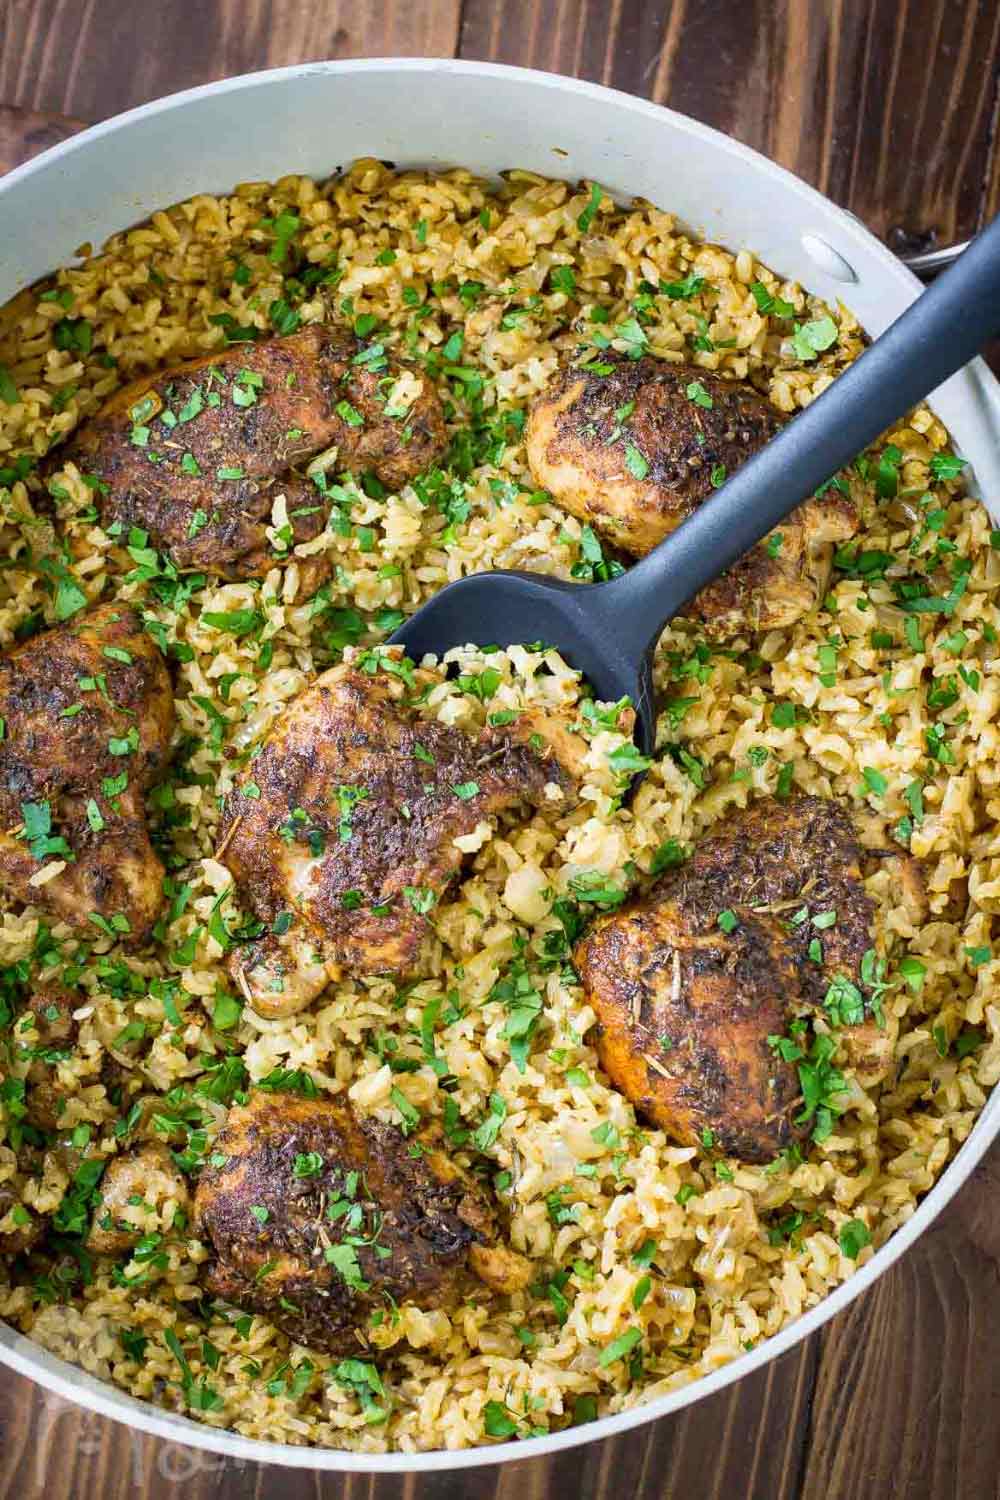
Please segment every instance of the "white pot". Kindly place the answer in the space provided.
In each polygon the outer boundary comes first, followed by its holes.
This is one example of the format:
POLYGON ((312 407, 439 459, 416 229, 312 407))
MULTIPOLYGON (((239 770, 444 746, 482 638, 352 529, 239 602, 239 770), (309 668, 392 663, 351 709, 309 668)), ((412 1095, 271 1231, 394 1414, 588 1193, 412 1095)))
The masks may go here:
MULTIPOLYGON (((0 302, 108 235, 196 192, 224 192, 243 180, 271 180, 293 171, 323 178, 359 156, 439 169, 461 164, 487 176, 512 166, 573 180, 595 179, 621 200, 640 195, 677 214, 688 228, 733 250, 748 247, 773 269, 831 301, 844 300, 871 335, 878 335, 919 293, 919 282, 856 219, 759 154, 702 125, 639 99, 586 83, 527 70, 450 60, 392 59, 304 65, 237 78, 172 96, 87 130, 0 180, 0 302)), ((758 1348, 685 1389, 619 1415, 545 1437, 455 1453, 366 1455, 253 1441, 166 1413, 102 1383, 0 1324, 0 1361, 71 1401, 160 1437, 241 1459, 342 1471, 416 1472, 526 1459, 620 1432, 677 1410, 764 1365, 813 1332, 875 1281, 936 1217, 962 1184, 1000 1129, 1000 1090, 993 1093, 969 1138, 913 1216, 870 1261, 817 1307, 758 1348)), ((980 360, 936 391, 931 403, 971 465, 979 491, 995 510, 1000 500, 1000 387, 980 360)))

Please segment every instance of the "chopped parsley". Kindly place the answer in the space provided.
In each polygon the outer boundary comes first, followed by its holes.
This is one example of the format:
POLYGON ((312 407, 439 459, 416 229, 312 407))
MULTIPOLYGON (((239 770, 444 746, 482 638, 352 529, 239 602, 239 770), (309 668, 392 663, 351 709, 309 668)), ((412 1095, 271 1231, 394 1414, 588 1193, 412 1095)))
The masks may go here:
POLYGON ((359 1402, 366 1423, 373 1425, 386 1421, 388 1414, 385 1390, 375 1364, 351 1358, 342 1361, 331 1369, 330 1374, 335 1383, 351 1392, 359 1402))
POLYGON ((559 266, 549 269, 549 280, 552 290, 572 297, 576 291, 576 280, 574 272, 570 266, 559 266))
POLYGON ((888 788, 887 778, 879 771, 871 767, 864 767, 862 773, 865 786, 872 793, 879 796, 884 795, 888 788))
POLYGON ((407 1135, 417 1128, 420 1122, 420 1113, 397 1086, 393 1086, 390 1093, 390 1099, 401 1115, 403 1135, 407 1135))
POLYGON ((758 281, 751 284, 750 290, 753 296, 758 309, 763 315, 772 314, 777 317, 786 318, 794 317, 795 311, 794 305, 786 300, 771 294, 762 282, 758 281))
POLYGON ((528 972, 523 959, 515 959, 504 977, 497 981, 489 993, 489 1000, 501 1002, 507 1011, 507 1020, 500 1035, 509 1042, 511 1057, 520 1073, 524 1074, 533 1038, 543 1012, 543 998, 528 972))
POLYGON ((265 623, 263 614, 259 610, 243 609, 230 611, 203 611, 200 617, 201 622, 216 630, 231 634, 238 639, 246 635, 259 631, 265 623))
POLYGON ((598 1358, 598 1363, 601 1368, 605 1368, 619 1360, 624 1358, 641 1342, 643 1335, 642 1328, 632 1327, 613 1341, 602 1350, 598 1358))
POLYGON ((872 1237, 866 1224, 861 1219, 852 1219, 840 1228, 838 1239, 841 1251, 848 1259, 857 1260, 861 1250, 872 1243, 872 1237))
POLYGON ((625 465, 631 475, 640 481, 646 478, 649 472, 649 463, 639 449, 634 444, 628 443, 625 449, 625 465))
POLYGON ((929 471, 932 479, 936 481, 944 481, 953 480, 959 477, 962 471, 967 465, 967 461, 954 455, 936 453, 929 460, 929 471))
POLYGON ((926 966, 922 961, 911 955, 906 955, 899 961, 898 971, 912 993, 919 994, 922 989, 926 976, 926 966))
POLYGON ((864 998, 859 988, 845 976, 836 973, 833 977, 824 997, 824 1006, 828 1012, 835 1026, 851 1026, 859 1024, 864 1018, 864 998))
POLYGON ((792 340, 793 351, 798 359, 809 362, 816 359, 819 353, 823 352, 835 344, 838 338, 838 327, 828 315, 796 326, 792 340))
POLYGON ((324 1160, 321 1154, 316 1152, 296 1154, 293 1165, 293 1177, 300 1179, 316 1176, 323 1170, 324 1160))
POLYGON ((471 1140, 476 1149, 482 1152, 488 1151, 495 1143, 507 1114, 507 1103, 498 1093, 491 1093, 489 1101, 489 1112, 472 1135, 471 1140))
POLYGON ((684 279, 678 282, 668 282, 660 280, 658 286, 659 293, 672 300, 690 300, 700 294, 705 285, 705 278, 691 271, 684 279))
POLYGON ((880 498, 887 499, 893 498, 898 494, 899 478, 898 466, 903 456, 901 450, 894 445, 886 445, 879 458, 875 473, 876 490, 880 498))
POLYGON ((352 785, 341 785, 334 793, 337 802, 339 814, 338 827, 339 843, 348 843, 353 836, 353 815, 355 807, 369 796, 369 790, 363 787, 352 785))
POLYGON ((26 802, 21 804, 20 809, 23 822, 23 829, 19 836, 25 840, 33 857, 40 862, 53 855, 73 860, 73 852, 64 838, 52 834, 52 815, 50 802, 44 801, 38 803, 26 802))
POLYGON ((413 911, 420 915, 425 915, 432 910, 436 903, 437 897, 433 889, 428 887, 406 885, 403 889, 403 894, 413 911))
POLYGON ((701 381, 692 381, 685 387, 685 394, 692 403, 704 409, 712 409, 714 405, 713 399, 701 381))
POLYGON ((590 229, 602 200, 602 189, 594 182, 590 189, 589 201, 577 219, 577 227, 582 234, 587 233, 590 229))
POLYGON ((808 1053, 802 1053, 799 1048, 798 1071, 804 1107, 796 1119, 796 1123, 814 1122, 813 1139, 820 1143, 832 1133, 834 1118, 842 1112, 843 1106, 838 1099, 848 1090, 844 1076, 830 1064, 836 1043, 830 1035, 817 1034, 808 1053))
POLYGON ((503 1404, 495 1400, 491 1400, 484 1406, 483 1423, 483 1430, 486 1435, 503 1439, 516 1435, 518 1431, 517 1423, 511 1418, 503 1404))
POLYGON ((345 399, 341 399, 336 405, 334 409, 336 413, 349 427, 356 428, 364 426, 364 420, 362 416, 352 404, 345 399))

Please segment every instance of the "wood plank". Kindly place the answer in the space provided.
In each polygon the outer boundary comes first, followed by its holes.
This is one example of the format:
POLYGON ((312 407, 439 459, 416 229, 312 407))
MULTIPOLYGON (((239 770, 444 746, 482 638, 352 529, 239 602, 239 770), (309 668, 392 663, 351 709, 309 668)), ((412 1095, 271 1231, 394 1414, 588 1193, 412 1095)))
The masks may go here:
POLYGON ((720 7, 718 0, 467 0, 463 13, 460 55, 533 65, 598 81, 654 99, 722 129, 780 162, 852 210, 879 234, 921 239, 932 233, 941 244, 971 233, 979 222, 994 138, 1000 11, 994 0, 853 0, 754 0, 720 7))
POLYGON ((993 115, 993 148, 983 194, 983 203, 981 217, 984 224, 1000 214, 1000 58, 997 62, 993 115))
POLYGON ((0 175, 23 163, 47 148, 67 138, 83 127, 83 122, 56 115, 49 115, 0 105, 0 175))
POLYGON ((943 1216, 889 1274, 823 1333, 801 1500, 854 1500, 867 1495, 903 1500, 979 1500, 996 1494, 1000 1460, 1000 1326, 996 1313, 996 1291, 1000 1267, 1000 1218, 995 1211, 1000 1184, 1000 1147, 994 1147, 943 1216))
POLYGON ((342 57, 395 55, 452 56, 457 45, 461 0, 307 0, 241 0, 240 4, 219 0, 164 0, 145 6, 131 0, 8 0, 7 38, 0 52, 0 98, 5 104, 98 120, 164 94, 231 75, 298 62, 342 57))

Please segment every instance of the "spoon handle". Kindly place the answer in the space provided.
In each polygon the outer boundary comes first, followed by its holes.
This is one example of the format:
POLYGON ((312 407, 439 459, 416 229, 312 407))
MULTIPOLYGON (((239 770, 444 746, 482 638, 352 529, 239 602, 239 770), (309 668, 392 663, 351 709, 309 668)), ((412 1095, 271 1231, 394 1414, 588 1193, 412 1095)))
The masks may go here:
POLYGON ((858 359, 658 547, 621 577, 602 587, 614 595, 616 623, 640 652, 664 625, 698 591, 750 549, 799 504, 946 379, 961 369, 1000 328, 1000 219, 999 215, 954 263, 858 359))

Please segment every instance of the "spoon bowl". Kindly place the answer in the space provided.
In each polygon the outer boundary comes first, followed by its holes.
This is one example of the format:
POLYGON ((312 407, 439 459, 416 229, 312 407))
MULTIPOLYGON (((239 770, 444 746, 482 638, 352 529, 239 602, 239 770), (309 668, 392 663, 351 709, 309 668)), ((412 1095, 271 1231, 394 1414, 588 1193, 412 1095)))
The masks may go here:
POLYGON ((584 585, 525 571, 499 570, 467 576, 447 586, 398 628, 391 640, 417 661, 426 654, 443 655, 448 649, 473 643, 502 647, 536 642, 557 648, 590 684, 598 700, 615 702, 626 696, 636 710, 635 741, 644 754, 655 748, 656 718, 651 666, 652 642, 637 650, 628 632, 615 629, 622 624, 622 599, 611 583, 584 585))

